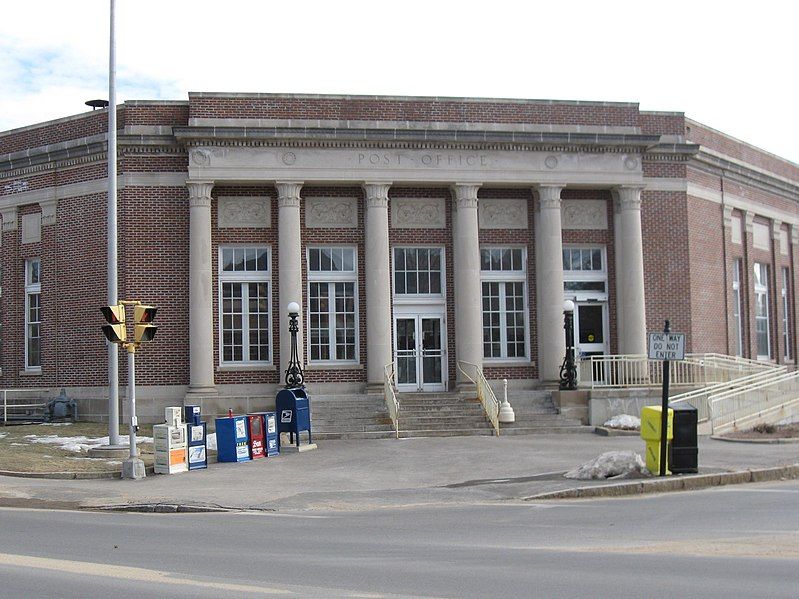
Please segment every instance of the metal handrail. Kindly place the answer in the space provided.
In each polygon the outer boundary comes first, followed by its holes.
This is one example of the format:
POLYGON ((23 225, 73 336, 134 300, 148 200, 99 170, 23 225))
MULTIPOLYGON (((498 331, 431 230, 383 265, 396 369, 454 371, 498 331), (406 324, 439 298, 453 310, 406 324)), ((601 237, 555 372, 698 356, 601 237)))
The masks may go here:
POLYGON ((768 392, 778 385, 789 383, 799 383, 799 371, 783 372, 773 372, 771 377, 761 379, 735 389, 723 391, 708 398, 709 416, 712 433, 716 433, 723 427, 734 426, 741 421, 753 418, 762 413, 775 410, 782 406, 796 402, 799 398, 799 388, 790 389, 790 397, 786 400, 782 393, 772 396, 768 392), (766 391, 765 395, 756 393, 766 391))
POLYGON ((717 394, 727 391, 734 391, 747 385, 768 380, 776 375, 786 372, 787 368, 784 365, 773 369, 766 370, 731 380, 713 384, 705 387, 686 392, 670 397, 669 402, 671 404, 691 403, 697 410, 698 418, 699 422, 707 421, 710 417, 708 401, 711 395, 717 394))
POLYGON ((41 389, 29 388, 20 388, 18 389, 6 389, 0 390, 2 392, 3 410, 3 424, 6 425, 8 421, 8 415, 9 409, 13 410, 22 409, 40 409, 44 410, 47 406, 47 402, 31 403, 16 403, 8 404, 8 396, 9 392, 14 393, 41 393, 41 389))
POLYGON ((393 385, 394 375, 394 362, 384 365, 384 398, 387 409, 395 431, 396 438, 399 438, 399 412, 400 406, 398 398, 393 385))
MULTIPOLYGON (((611 388, 659 386, 662 382, 662 361, 648 359, 647 355, 595 355, 582 358, 580 364, 580 379, 592 388, 611 388)), ((728 381, 761 371, 773 371, 776 365, 742 358, 710 353, 708 354, 686 354, 685 359, 672 361, 670 371, 671 384, 675 386, 699 385, 703 386, 728 381)))
POLYGON ((494 392, 488 383, 479 365, 459 360, 457 363, 459 369, 467 379, 476 385, 478 397, 484 409, 486 416, 492 425, 497 436, 500 434, 499 417, 500 404, 494 392), (474 370, 475 378, 472 378, 462 366, 469 366, 474 370))

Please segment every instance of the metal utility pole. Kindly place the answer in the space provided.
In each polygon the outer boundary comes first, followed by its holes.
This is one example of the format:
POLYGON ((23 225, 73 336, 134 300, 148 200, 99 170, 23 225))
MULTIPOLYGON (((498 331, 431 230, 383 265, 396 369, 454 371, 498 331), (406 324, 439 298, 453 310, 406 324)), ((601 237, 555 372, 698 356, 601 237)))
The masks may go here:
MULTIPOLYGON (((115 21, 115 0, 110 0, 109 82, 108 127, 107 157, 108 161, 108 196, 107 219, 107 283, 108 305, 116 305, 118 301, 117 272, 117 135, 115 82, 116 76, 115 21)), ((109 408, 108 412, 109 424, 109 446, 119 446, 119 392, 118 347, 116 343, 108 343, 109 408)))

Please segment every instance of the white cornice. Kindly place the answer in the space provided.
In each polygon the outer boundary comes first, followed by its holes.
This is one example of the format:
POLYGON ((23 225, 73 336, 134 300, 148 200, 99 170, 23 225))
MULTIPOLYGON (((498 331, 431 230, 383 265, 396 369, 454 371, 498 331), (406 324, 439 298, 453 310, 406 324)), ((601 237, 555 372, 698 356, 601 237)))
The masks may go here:
POLYGON ((792 224, 799 224, 799 215, 765 206, 761 204, 756 204, 745 198, 726 192, 722 195, 720 191, 699 186, 699 185, 689 182, 687 185, 687 194, 692 197, 702 199, 734 208, 770 219, 792 224))

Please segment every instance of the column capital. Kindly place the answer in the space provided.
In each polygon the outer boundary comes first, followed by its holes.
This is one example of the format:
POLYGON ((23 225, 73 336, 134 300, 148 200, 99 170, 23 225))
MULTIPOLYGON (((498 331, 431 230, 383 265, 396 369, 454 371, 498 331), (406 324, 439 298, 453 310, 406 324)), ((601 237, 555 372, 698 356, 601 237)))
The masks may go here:
POLYGON ((535 187, 539 197, 539 209, 555 209, 560 210, 561 206, 561 192, 565 185, 539 185, 535 187))
POLYGON ((368 208, 384 208, 388 206, 388 195, 392 182, 379 182, 367 181, 362 183, 362 187, 364 191, 367 205, 368 208))
POLYGON ((41 212, 42 226, 52 225, 56 223, 57 213, 57 209, 58 199, 51 199, 49 200, 39 202, 41 212))
POLYGON ((790 243, 795 245, 799 244, 799 225, 795 224, 790 225, 790 243))
POLYGON ((641 193, 645 187, 642 186, 620 186, 613 189, 617 197, 620 210, 636 210, 640 211, 641 207, 641 193))
POLYGON ((451 187, 455 202, 456 208, 477 208, 478 198, 478 191, 481 185, 472 183, 467 184, 463 183, 455 183, 451 187))
POLYGON ((753 232, 755 212, 748 210, 744 211, 744 215, 745 229, 748 234, 752 234, 753 232))
POLYGON ((194 180, 187 180, 186 185, 189 192, 189 201, 190 207, 210 207, 211 203, 211 192, 214 186, 214 181, 194 180))
POLYGON ((772 239, 776 241, 780 240, 782 224, 782 221, 774 219, 772 222, 772 239))
POLYGON ((278 207, 299 207, 300 203, 300 192, 304 182, 292 181, 276 181, 275 184, 278 194, 278 207))
POLYGON ((723 206, 723 223, 726 228, 732 228, 732 218, 733 208, 729 206, 723 206))
POLYGON ((18 228, 18 206, 11 206, 0 210, 0 215, 2 215, 2 231, 5 232, 16 231, 18 228))

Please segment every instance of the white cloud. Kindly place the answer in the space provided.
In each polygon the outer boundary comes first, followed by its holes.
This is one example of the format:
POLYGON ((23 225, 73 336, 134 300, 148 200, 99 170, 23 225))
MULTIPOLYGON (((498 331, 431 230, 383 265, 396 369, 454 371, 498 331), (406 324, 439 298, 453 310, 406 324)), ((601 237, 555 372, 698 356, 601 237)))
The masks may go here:
MULTIPOLYGON (((799 162, 799 120, 794 118, 797 96, 794 73, 797 4, 773 0, 700 3, 676 0, 667 4, 624 1, 544 3, 406 0, 402 3, 375 3, 362 0, 271 2, 256 0, 117 0, 117 99, 185 99, 188 91, 289 92, 541 98, 639 102, 643 110, 674 110, 775 153, 799 162)), ((107 96, 108 0, 32 0, 5 5, 0 31, 0 130, 81 112, 86 99, 107 96)))

